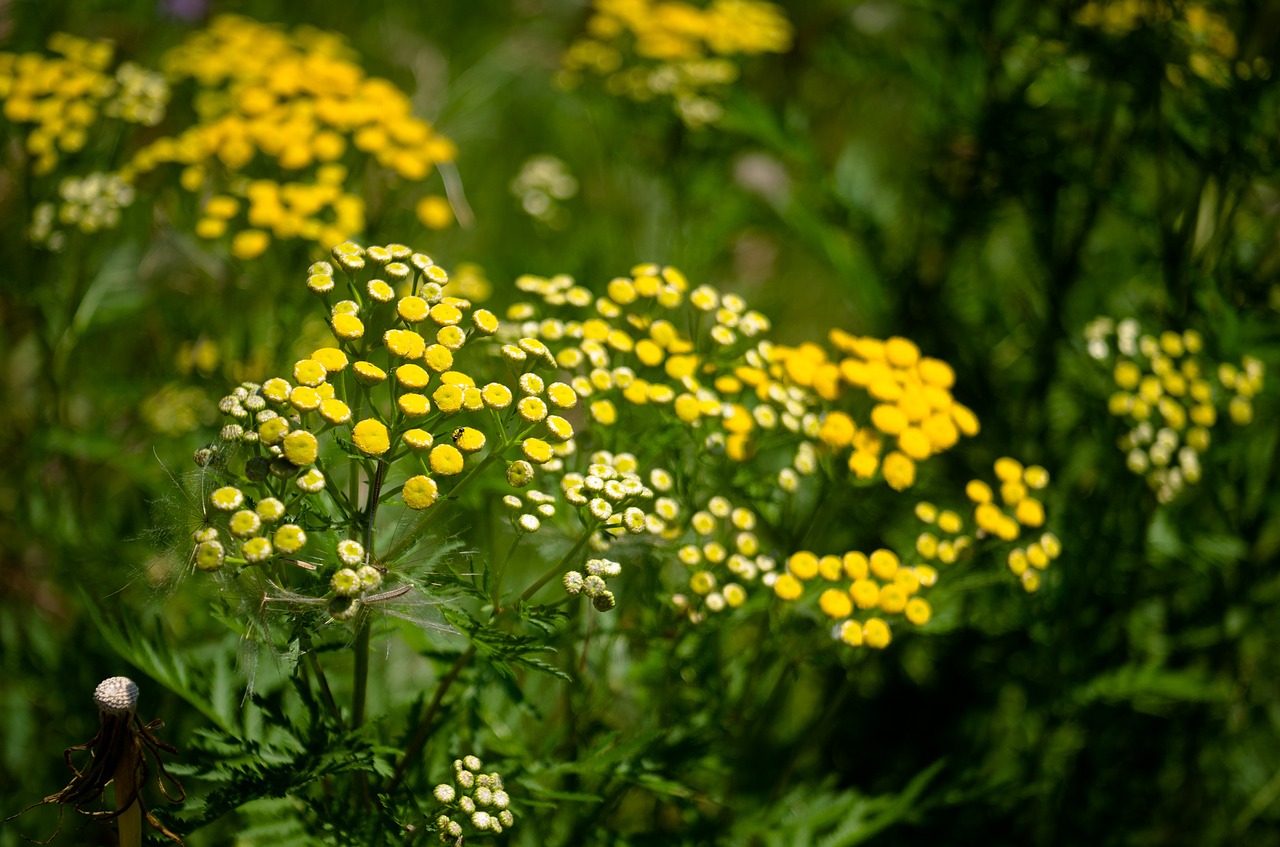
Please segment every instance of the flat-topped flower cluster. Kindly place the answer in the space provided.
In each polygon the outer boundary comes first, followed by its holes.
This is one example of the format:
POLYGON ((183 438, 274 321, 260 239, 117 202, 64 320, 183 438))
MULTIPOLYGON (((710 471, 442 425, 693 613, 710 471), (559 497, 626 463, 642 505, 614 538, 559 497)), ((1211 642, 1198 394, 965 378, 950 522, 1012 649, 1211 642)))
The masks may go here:
POLYGON ((406 190, 395 198, 415 205, 424 226, 441 229, 453 221, 447 198, 420 188, 439 164, 453 162, 456 146, 414 113, 410 97, 389 81, 367 75, 341 36, 304 26, 291 31, 236 15, 221 15, 162 56, 159 72, 128 61, 114 65, 114 45, 60 33, 49 39, 49 55, 0 53, 0 115, 17 130, 34 176, 62 173, 57 185, 35 209, 28 235, 33 242, 55 250, 64 248, 70 227, 88 234, 117 226, 121 212, 139 196, 166 206, 166 216, 206 241, 223 243, 242 261, 262 255, 273 241, 302 240, 330 248, 365 228, 367 205, 365 181, 376 173, 380 192, 406 190))
POLYGON ((732 57, 785 52, 791 47, 792 28, 781 7, 758 0, 715 0, 704 7, 679 0, 596 0, 585 34, 568 48, 562 60, 562 85, 575 85, 586 75, 603 77, 607 91, 641 102, 670 96, 677 116, 692 128, 716 123, 723 114, 722 91, 739 76, 739 68, 732 57))
POLYGON ((1100 317, 1084 328, 1091 357, 1109 366, 1114 389, 1107 401, 1108 411, 1128 428, 1116 443, 1125 454, 1129 470, 1144 477, 1161 502, 1168 502, 1202 478, 1202 456, 1210 449, 1213 431, 1223 411, 1235 426, 1246 426, 1254 419, 1253 398, 1261 391, 1266 371, 1262 361, 1245 355, 1239 364, 1211 361, 1204 352, 1205 341, 1199 331, 1144 333, 1137 320, 1100 317))
MULTIPOLYGON (((305 286, 323 303, 333 343, 313 350, 280 376, 238 386, 219 406, 228 419, 221 432, 220 469, 229 479, 208 500, 219 519, 196 534, 194 560, 200 569, 238 574, 259 567, 328 606, 332 618, 344 621, 408 580, 401 559, 440 511, 462 508, 461 494, 477 481, 498 495, 509 516, 514 546, 555 533, 577 540, 569 553, 525 597, 557 577, 568 600, 582 596, 601 613, 614 608, 634 555, 619 539, 647 534, 675 608, 691 622, 748 604, 759 584, 761 600, 810 605, 845 645, 883 647, 891 641, 891 618, 925 626, 934 612, 923 595, 947 568, 987 540, 1005 545, 1045 523, 1045 504, 1031 494, 1048 484, 1048 472, 1004 458, 996 464, 1000 499, 980 480, 968 485, 977 531, 966 533, 958 514, 921 503, 916 514, 931 525, 907 551, 882 545, 831 553, 789 549, 781 515, 827 483, 890 498, 916 484, 919 467, 980 431, 975 414, 953 397, 954 371, 904 338, 874 339, 833 331, 829 345, 780 346, 769 340, 770 321, 737 295, 690 283, 677 269, 644 263, 595 293, 566 276, 519 278, 515 288, 533 298, 510 306, 502 317, 446 290, 450 275, 427 255, 402 244, 364 247, 346 241, 306 271, 305 286), (418 517, 390 539, 379 533, 377 510, 393 508, 418 517), (729 497, 730 480, 744 471, 752 482, 729 497)), ((1048 535, 1010 554, 1010 566, 1029 591, 1061 546, 1048 535), (1015 566, 1015 552, 1032 565, 1015 566)))

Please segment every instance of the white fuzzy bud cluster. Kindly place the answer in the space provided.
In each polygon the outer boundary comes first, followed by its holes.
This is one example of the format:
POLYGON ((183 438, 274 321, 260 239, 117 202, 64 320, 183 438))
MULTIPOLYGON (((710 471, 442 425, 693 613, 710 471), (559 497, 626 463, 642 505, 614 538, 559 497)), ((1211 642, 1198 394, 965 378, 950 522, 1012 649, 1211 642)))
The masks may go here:
POLYGON ((602 612, 611 610, 616 604, 616 599, 612 591, 608 589, 606 579, 620 574, 622 565, 610 559, 597 558, 586 561, 586 575, 576 570, 567 572, 562 581, 566 591, 571 595, 583 594, 591 599, 596 609, 602 612))
POLYGON ((482 772, 483 762, 473 754, 454 761, 454 782, 435 785, 432 794, 441 807, 435 820, 436 830, 442 842, 458 841, 465 835, 468 827, 473 830, 475 835, 500 834, 513 825, 515 820, 513 812, 509 809, 510 801, 499 772, 482 772))
POLYGON ((626 453, 615 455, 602 451, 592 454, 586 473, 565 473, 560 482, 565 501, 582 509, 595 521, 601 524, 604 531, 611 534, 661 534, 668 524, 655 510, 649 513, 639 504, 652 502, 655 495, 653 489, 646 485, 638 472, 635 457, 626 453))
POLYGON ((526 161, 510 184, 511 193, 519 200, 522 208, 527 214, 552 226, 562 225, 567 217, 559 202, 573 197, 578 192, 578 180, 569 172, 567 164, 553 156, 544 154, 534 156, 526 161))
POLYGON ((168 82, 162 73, 151 71, 133 62, 124 62, 117 68, 116 75, 117 88, 114 96, 105 103, 103 110, 105 114, 133 123, 154 127, 163 119, 170 94, 168 82))
POLYGON ((66 244, 66 233, 59 227, 73 227, 84 233, 93 233, 114 228, 119 224, 122 210, 133 203, 136 193, 134 187, 118 174, 97 172, 79 178, 70 176, 63 179, 59 188, 60 202, 45 202, 36 206, 27 233, 29 240, 33 243, 54 251, 62 250, 66 244))
POLYGON ((534 533, 540 529, 542 521, 554 517, 556 513, 555 499, 553 495, 537 490, 530 490, 523 493, 523 497, 513 494, 503 496, 503 503, 511 511, 511 519, 517 531, 521 533, 534 533))
POLYGON ((104 680, 95 688, 94 699, 100 711, 107 714, 116 715, 123 715, 136 711, 138 696, 138 686, 131 679, 121 676, 116 676, 104 680))

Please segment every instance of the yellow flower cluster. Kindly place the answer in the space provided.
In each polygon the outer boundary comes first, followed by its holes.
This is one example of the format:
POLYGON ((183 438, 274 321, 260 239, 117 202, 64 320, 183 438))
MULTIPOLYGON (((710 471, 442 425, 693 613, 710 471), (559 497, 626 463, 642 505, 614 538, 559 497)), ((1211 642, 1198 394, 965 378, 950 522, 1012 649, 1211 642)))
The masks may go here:
POLYGON ((916 345, 905 338, 871 339, 833 330, 830 337, 841 358, 832 359, 824 347, 810 342, 793 348, 773 344, 766 338, 771 322, 736 295, 704 285, 693 288, 677 269, 646 264, 633 268, 630 276, 611 279, 600 298, 567 276, 519 278, 517 288, 540 297, 548 312, 578 315, 569 320, 544 315, 534 303, 515 304, 507 314, 522 334, 544 341, 559 367, 574 374, 567 382, 586 405, 593 423, 604 428, 615 426, 626 406, 664 408, 692 431, 703 433, 706 445, 741 463, 755 458, 758 437, 785 434, 795 443, 792 461, 778 475, 779 486, 790 493, 821 465, 820 444, 829 454, 844 457, 850 475, 864 481, 880 476, 896 491, 913 485, 918 464, 978 432, 976 415, 951 395, 955 374, 943 361, 923 356, 916 345), (681 326, 697 327, 694 336, 681 331, 681 326))
POLYGON ((714 0, 703 8, 681 0, 595 0, 594 11, 587 24, 587 35, 571 45, 562 59, 562 81, 567 87, 578 83, 585 73, 604 77, 608 92, 641 101, 670 96, 681 119, 689 126, 701 126, 715 122, 723 115, 718 92, 738 77, 738 67, 729 56, 787 52, 791 45, 792 28, 779 6, 757 0, 714 0))
POLYGON ((0 53, 0 98, 3 102, 3 117, 11 123, 33 125, 24 138, 25 151, 33 158, 32 169, 37 176, 52 172, 59 162, 59 155, 80 153, 90 143, 95 125, 102 115, 134 123, 154 125, 163 117, 169 89, 163 78, 128 62, 121 65, 113 76, 109 71, 115 50, 110 41, 89 40, 58 32, 51 37, 47 46, 52 55, 0 53))
POLYGON ((170 164, 180 167, 179 185, 201 198, 201 217, 195 231, 203 238, 218 238, 233 230, 232 253, 246 260, 262 254, 272 239, 305 239, 330 248, 364 228, 365 201, 344 189, 348 174, 368 160, 414 184, 426 178, 436 164, 454 159, 454 145, 413 114, 411 100, 389 81, 368 77, 350 55, 339 36, 303 27, 291 33, 238 16, 224 15, 168 53, 161 64, 172 81, 192 80, 197 123, 174 136, 162 138, 139 151, 124 171, 131 179, 170 164))
MULTIPOLYGON (((686 526, 668 535, 671 541, 685 540, 677 549, 676 558, 689 571, 688 588, 692 596, 679 593, 672 597, 675 607, 697 624, 708 614, 741 607, 748 599, 747 585, 763 579, 768 584, 775 576, 776 560, 764 553, 756 532, 758 517, 751 509, 734 505, 727 498, 717 495, 707 500, 704 507, 689 515, 686 526)), ((665 494, 655 501, 655 511, 674 526, 684 511, 675 499, 665 494)), ((659 491, 671 491, 670 478, 665 472, 656 472, 651 480, 659 491)))
MULTIPOLYGON (((804 595, 816 596, 817 609, 832 622, 832 636, 848 645, 883 648, 891 642, 891 629, 885 617, 901 615, 919 627, 929 621, 933 610, 918 592, 937 583, 938 572, 931 564, 907 565, 890 549, 819 556, 809 551, 794 551, 779 569, 777 559, 767 554, 757 532, 758 516, 752 509, 734 505, 726 496, 714 495, 678 528, 675 523, 682 511, 677 501, 662 495, 655 503, 655 511, 672 524, 665 538, 678 544, 676 557, 687 573, 687 593, 676 593, 671 599, 678 610, 696 624, 713 614, 742 607, 749 598, 749 586, 761 582, 783 603, 799 602, 804 595)), ((660 489, 670 481, 664 472, 656 472, 652 482, 660 489)))
MULTIPOLYGON (((487 343, 479 356, 474 349, 504 329, 495 315, 445 291, 450 276, 427 256, 398 243, 367 248, 346 241, 333 249, 331 260, 312 264, 305 285, 325 302, 333 342, 296 361, 289 373, 242 387, 219 405, 231 419, 220 434, 223 441, 237 443, 249 457, 236 484, 221 491, 215 509, 240 510, 250 490, 276 498, 291 515, 301 494, 328 491, 336 513, 350 515, 362 506, 348 502, 341 486, 325 486, 324 457, 343 452, 365 468, 380 503, 396 499, 409 510, 427 511, 497 460, 506 460, 506 482, 515 489, 527 488, 539 471, 557 476, 564 502, 576 511, 593 550, 605 550, 616 535, 665 532, 666 523, 649 504, 655 492, 641 480, 635 455, 597 451, 588 456, 580 473, 565 466, 577 453, 571 416, 578 416, 579 395, 570 384, 554 379, 556 363, 547 346, 536 338, 513 334, 511 344, 487 343), (509 376, 486 382, 481 374, 502 368, 509 376)), ((360 557, 342 557, 345 540, 337 555, 348 568, 332 575, 330 615, 337 619, 348 619, 371 588, 354 569, 360 557)), ((621 566, 601 558, 565 575, 567 591, 586 594, 600 611, 612 608, 616 600, 604 581, 621 566)), ((506 497, 519 535, 535 532, 557 513, 555 495, 534 489, 506 497)), ((231 560, 240 566, 268 561, 281 546, 263 535, 250 556, 242 551, 231 560)), ((232 537, 259 538, 244 519, 232 537)), ((219 536, 199 540, 218 544, 217 567, 225 560, 219 536)))
MULTIPOLYGON (((973 516, 978 538, 993 537, 1005 542, 1016 542, 1025 530, 1038 531, 1045 525, 1046 517, 1044 502, 1030 493, 1048 487, 1049 473, 1038 465, 1025 466, 1011 457, 1000 457, 993 466, 998 487, 998 501, 992 486, 983 480, 970 480, 965 489, 966 496, 974 505, 973 516)), ((1025 548, 1016 548, 1009 553, 1008 566, 1029 594, 1040 588, 1040 572, 1061 553, 1061 545, 1052 533, 1043 533, 1025 548)), ((952 548, 963 543, 966 547, 970 539, 963 535, 951 540, 952 548)), ((948 532, 949 528, 943 526, 943 517, 951 513, 938 513, 936 522, 939 529, 948 532)), ((917 516, 930 523, 928 511, 917 507, 917 516)), ((943 549, 941 541, 938 546, 941 561, 943 549)))
POLYGON ((974 413, 950 394, 955 381, 954 369, 941 360, 923 356, 915 342, 897 336, 885 340, 853 336, 835 329, 829 334, 832 345, 844 355, 839 361, 829 360, 823 348, 811 344, 779 354, 793 383, 812 387, 824 400, 854 405, 847 410, 831 409, 821 420, 817 438, 839 455, 848 450, 847 468, 857 479, 870 479, 880 472, 887 484, 896 490, 904 490, 915 482, 917 464, 954 446, 961 436, 976 436, 980 425, 974 413), (865 417, 869 425, 858 426, 859 409, 871 405, 865 417), (892 440, 890 450, 882 456, 887 438, 892 440))
MULTIPOLYGON (((1172 0, 1090 0, 1075 12, 1075 21, 1082 26, 1099 29, 1113 37, 1123 37, 1143 27, 1157 28, 1172 36, 1174 42, 1186 51, 1186 67, 1196 76, 1218 87, 1225 87, 1230 83, 1233 72, 1244 80, 1257 73, 1266 74, 1268 70, 1264 60, 1253 65, 1234 61, 1238 51, 1237 39, 1226 19, 1203 4, 1195 2, 1185 3, 1172 0)), ((1181 64, 1169 63, 1166 67, 1167 76, 1175 85, 1185 85, 1185 78, 1181 64)))
MULTIPOLYGON (((1039 531, 1046 522, 1044 502, 1030 493, 1047 488, 1050 474, 1041 466, 1025 466, 1011 457, 1002 457, 995 462, 994 468, 997 491, 987 481, 975 479, 966 484, 965 493, 973 507, 972 518, 976 530, 969 532, 962 514, 950 509, 939 509, 934 503, 923 501, 916 504, 915 515, 927 527, 917 536, 915 548, 918 555, 927 562, 951 565, 974 549, 977 542, 990 538, 1006 543, 1018 541, 1025 531, 1039 531)), ((1008 553, 1008 566, 1029 594, 1040 587, 1040 574, 1061 552, 1061 544, 1053 533, 1043 532, 1036 539, 1008 553)))
POLYGON ((636 457, 629 453, 614 454, 607 451, 596 451, 591 456, 584 473, 568 471, 561 477, 561 488, 565 502, 579 509, 584 525, 596 527, 598 531, 593 538, 595 549, 603 551, 612 537, 625 533, 636 535, 644 533, 660 534, 666 531, 666 522, 655 512, 646 512, 641 504, 653 499, 654 491, 643 483, 636 457))
POLYGON ((931 503, 922 500, 915 506, 915 515, 921 522, 930 525, 930 529, 921 532, 917 538, 915 547, 918 555, 926 561, 936 561, 944 565, 952 564, 973 546, 974 540, 972 536, 965 532, 964 520, 957 512, 948 509, 940 510, 931 503))
POLYGON ((784 571, 775 575, 772 584, 773 592, 784 601, 796 601, 804 594, 809 583, 816 582, 822 589, 817 601, 819 610, 834 622, 832 632, 835 638, 850 646, 865 646, 880 649, 889 645, 892 636, 889 623, 880 615, 894 616, 901 615, 914 625, 923 626, 932 617, 932 607, 919 595, 920 589, 937 583, 937 571, 930 565, 905 566, 893 550, 879 548, 868 554, 853 550, 840 555, 819 556, 809 551, 797 551, 788 557, 784 571))
MULTIPOLYGON (((487 412, 506 409, 513 393, 498 382, 481 387, 455 364, 454 357, 477 339, 491 335, 499 328, 496 316, 442 292, 449 276, 428 257, 401 244, 364 248, 348 242, 335 247, 332 261, 317 262, 308 269, 307 286, 327 302, 334 341, 295 363, 290 374, 243 386, 222 401, 219 408, 233 420, 221 432, 222 441, 241 443, 251 455, 245 467, 244 480, 285 504, 283 513, 294 513, 299 496, 326 490, 324 476, 316 465, 321 461, 321 439, 348 445, 351 456, 391 463, 402 457, 413 472, 397 488, 402 504, 415 511, 432 508, 449 482, 458 478, 488 445, 485 427, 493 424, 487 412)), ((240 561, 251 564, 271 558, 269 545, 282 549, 275 539, 255 542, 255 557, 241 555, 240 561)), ((231 498, 214 504, 218 509, 238 509, 243 496, 231 498)))
MULTIPOLYGON (((264 563, 281 554, 291 556, 300 552, 309 542, 304 530, 286 517, 298 514, 303 499, 326 490, 326 476, 314 465, 318 457, 318 440, 312 432, 293 426, 289 418, 270 408, 259 384, 246 382, 221 400, 218 408, 234 422, 223 426, 221 440, 256 445, 262 448, 244 462, 242 479, 235 485, 225 485, 211 492, 208 506, 225 518, 195 532, 193 558, 199 570, 219 571, 227 561, 245 567, 264 563), (262 496, 249 500, 243 488, 258 489, 262 496)), ((214 450, 197 452, 198 464, 212 463, 214 450)))
POLYGON ((1128 429, 1117 444, 1126 454, 1126 463, 1131 471, 1145 477, 1161 502, 1171 502, 1187 485, 1198 482, 1202 473, 1200 457, 1210 447, 1212 430, 1223 407, 1234 424, 1244 426, 1253 420, 1253 398, 1262 388, 1265 368, 1260 360, 1246 355, 1240 364, 1214 363, 1202 356, 1204 341, 1198 332, 1191 330, 1181 333, 1166 331, 1157 336, 1142 333, 1138 322, 1128 319, 1116 323, 1101 317, 1085 328, 1093 356, 1111 364, 1111 341, 1113 334, 1116 351, 1110 375, 1116 389, 1108 399, 1108 412, 1124 421, 1128 429))
MULTIPOLYGON (((810 598, 843 643, 881 648, 890 643, 893 615, 923 626, 933 613, 920 590, 937 583, 936 563, 949 564, 985 535, 1014 542, 1024 527, 1043 526, 1044 506, 1027 492, 1047 485, 1048 473, 1004 458, 996 466, 1002 506, 976 481, 968 486, 978 530, 969 537, 958 514, 933 510, 926 519, 949 537, 921 533, 914 563, 887 549, 829 555, 793 551, 781 565, 758 535, 759 513, 679 481, 662 467, 643 475, 636 455, 615 449, 641 431, 663 438, 677 457, 700 455, 713 467, 745 479, 744 463, 781 469, 774 489, 759 475, 747 484, 762 493, 752 505, 776 519, 805 475, 868 479, 878 474, 899 491, 913 483, 916 465, 978 431, 973 413, 953 399, 954 372, 904 338, 881 340, 832 332, 829 346, 784 347, 768 341, 769 321, 738 296, 691 284, 674 268, 644 263, 595 293, 566 277, 521 277, 516 287, 537 300, 512 305, 505 320, 448 291, 450 276, 427 256, 400 244, 364 247, 345 241, 308 269, 305 285, 325 304, 332 341, 295 362, 290 372, 242 387, 223 400, 223 441, 237 443, 248 460, 210 502, 230 518, 198 538, 196 561, 210 571, 229 561, 243 568, 297 552, 307 540, 295 524, 280 537, 262 528, 299 512, 301 497, 326 491, 336 526, 371 507, 347 499, 359 486, 325 484, 327 459, 344 452, 368 479, 367 495, 417 511, 435 510, 496 461, 503 465, 517 542, 567 513, 583 528, 577 548, 591 550, 586 563, 566 561, 563 588, 605 612, 617 603, 608 580, 622 572, 614 547, 627 535, 656 535, 684 569, 674 603, 692 622, 746 604, 752 584, 764 584, 784 604, 810 598), (265 516, 258 505, 278 501, 265 516)), ((342 568, 322 575, 332 618, 346 620, 360 604, 380 602, 381 571, 346 538, 335 549, 342 568)), ((1026 549, 1025 587, 1058 550, 1045 536, 1026 549)))

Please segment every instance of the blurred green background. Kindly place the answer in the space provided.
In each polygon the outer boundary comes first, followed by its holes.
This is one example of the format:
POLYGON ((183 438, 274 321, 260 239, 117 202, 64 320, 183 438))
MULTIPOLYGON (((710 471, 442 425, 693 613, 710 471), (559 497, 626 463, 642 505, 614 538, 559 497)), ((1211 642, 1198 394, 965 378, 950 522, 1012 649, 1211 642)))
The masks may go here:
MULTIPOLYGON (((675 264, 692 280, 739 292, 772 318, 782 342, 821 337, 831 326, 882 337, 901 333, 957 368, 956 397, 979 413, 984 435, 934 477, 957 491, 1001 454, 1045 465, 1054 475, 1051 516, 1067 551, 1040 592, 957 593, 941 626, 899 639, 885 654, 857 663, 781 640, 777 652, 793 651, 772 684, 727 675, 719 660, 765 633, 722 628, 706 635, 712 648, 681 657, 652 642, 625 671, 669 741, 669 764, 719 772, 722 796, 617 803, 604 812, 566 800, 574 826, 516 833, 523 843, 1275 845, 1280 842, 1280 499, 1274 389, 1256 399, 1255 423, 1215 442, 1201 483, 1165 506, 1126 467, 1105 405, 1111 378, 1088 358, 1081 330, 1094 316, 1137 317, 1149 331, 1199 329, 1215 361, 1252 355, 1280 369, 1280 97, 1270 69, 1280 60, 1280 5, 1260 1, 1103 3, 955 0, 783 3, 795 34, 789 53, 744 61, 719 126, 690 130, 662 103, 609 98, 598 86, 556 87, 560 56, 585 25, 588 6, 566 0, 349 3, 16 2, 0 5, 0 50, 38 50, 55 30, 115 40, 121 56, 149 64, 211 15, 224 12, 344 33, 368 73, 389 78, 412 96, 417 113, 458 144, 457 167, 475 223, 434 232, 395 207, 369 221, 368 239, 406 241, 448 267, 478 263, 503 307, 519 274, 568 272, 595 289, 641 260, 675 264), (579 185, 550 223, 527 213, 511 184, 531 156, 555 155, 579 185), (1203 20, 1208 13, 1234 34, 1229 55, 1203 20)), ((56 255, 35 249, 21 235, 40 192, 7 125, 0 183, 0 457, 0 794, 4 816, 66 784, 61 749, 94 733, 90 691, 102 677, 126 672, 143 685, 144 715, 165 717, 164 737, 179 744, 204 718, 119 658, 90 616, 131 617, 201 669, 235 653, 235 638, 201 612, 209 599, 193 584, 172 589, 160 578, 178 565, 174 527, 192 451, 210 438, 208 407, 234 380, 229 366, 262 348, 288 350, 306 249, 265 268, 215 255, 155 220, 131 218, 115 233, 56 255), (189 410, 175 422, 147 412, 147 399, 183 385, 201 394, 159 404, 189 410), (190 346, 209 338, 221 345, 215 367, 191 367, 190 346)), ((0 829, 0 846, 51 833, 54 813, 44 809, 0 829)), ((109 831, 68 821, 63 843, 111 843, 109 831)), ((230 843, 226 828, 202 843, 230 843)))

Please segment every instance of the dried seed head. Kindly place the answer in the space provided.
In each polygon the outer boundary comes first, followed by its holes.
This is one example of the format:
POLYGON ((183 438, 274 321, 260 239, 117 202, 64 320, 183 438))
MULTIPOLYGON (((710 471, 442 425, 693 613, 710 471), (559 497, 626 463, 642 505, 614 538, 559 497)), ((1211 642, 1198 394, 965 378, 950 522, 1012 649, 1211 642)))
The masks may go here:
POLYGON ((131 679, 121 676, 115 676, 102 681, 96 688, 94 694, 94 700, 102 712, 114 715, 120 715, 135 712, 138 698, 138 687, 131 679))

